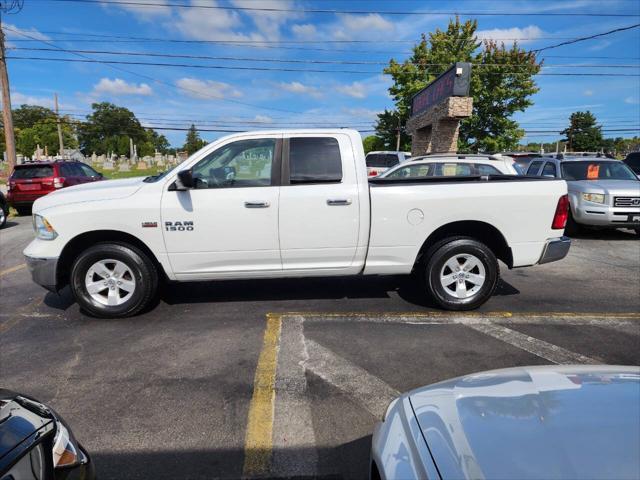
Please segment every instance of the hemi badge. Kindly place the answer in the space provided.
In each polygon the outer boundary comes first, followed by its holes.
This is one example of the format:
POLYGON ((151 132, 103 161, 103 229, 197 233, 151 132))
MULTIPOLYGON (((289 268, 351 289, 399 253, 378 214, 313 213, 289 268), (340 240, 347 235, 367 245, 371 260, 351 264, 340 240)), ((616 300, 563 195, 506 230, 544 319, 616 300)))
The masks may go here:
POLYGON ((145 228, 157 228, 158 225, 157 222, 142 222, 142 227, 145 228))

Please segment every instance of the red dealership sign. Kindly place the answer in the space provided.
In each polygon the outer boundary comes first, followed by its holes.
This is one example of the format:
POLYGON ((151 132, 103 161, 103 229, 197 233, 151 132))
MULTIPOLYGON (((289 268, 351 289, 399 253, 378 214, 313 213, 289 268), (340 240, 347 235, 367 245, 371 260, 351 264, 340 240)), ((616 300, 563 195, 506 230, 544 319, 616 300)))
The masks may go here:
POLYGON ((411 116, 416 115, 425 111, 446 98, 453 96, 468 96, 471 64, 464 62, 457 62, 457 63, 412 97, 411 110, 411 116))

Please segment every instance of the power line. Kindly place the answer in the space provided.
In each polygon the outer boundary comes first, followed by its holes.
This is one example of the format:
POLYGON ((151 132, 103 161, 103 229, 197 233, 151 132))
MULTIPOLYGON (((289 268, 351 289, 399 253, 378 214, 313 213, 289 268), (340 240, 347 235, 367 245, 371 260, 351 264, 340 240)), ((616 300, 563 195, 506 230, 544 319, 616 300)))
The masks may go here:
POLYGON ((531 51, 538 53, 547 50, 557 48, 568 45, 600 37, 609 35, 611 34, 629 30, 640 27, 640 23, 624 27, 617 28, 612 30, 588 36, 574 39, 537 49, 531 51))
MULTIPOLYGON (((147 52, 116 51, 106 50, 82 50, 72 49, 11 47, 7 50, 26 51, 59 51, 69 53, 79 53, 109 55, 140 56, 166 58, 177 58, 234 61, 282 63, 323 64, 358 65, 388 65, 388 62, 378 61, 325 60, 307 59, 290 59, 268 58, 200 55, 174 54, 147 52)), ((633 65, 609 64, 552 64, 543 66, 542 68, 559 68, 563 67, 580 68, 640 68, 640 64, 633 65)), ((500 67, 509 66, 525 68, 531 68, 531 65, 505 64, 471 63, 479 67, 500 67)), ((432 63, 410 62, 414 65, 434 67, 445 67, 451 65, 442 63, 432 63)))
MULTIPOLYGON (((81 58, 81 60, 75 59, 61 59, 64 61, 72 61, 90 63, 98 63, 106 65, 113 69, 127 73, 150 81, 156 83, 165 85, 177 91, 176 86, 168 82, 112 65, 119 62, 108 62, 94 59, 83 54, 77 53, 71 53, 74 55, 81 58)), ((199 95, 213 99, 242 105, 269 111, 277 111, 287 113, 303 113, 298 111, 271 107, 266 107, 213 95, 186 87, 181 87, 180 90, 190 91, 199 95)), ((62 48, 50 42, 36 38, 23 32, 5 26, 4 28, 25 37, 35 39, 40 41, 59 50, 63 50, 62 48)))
MULTIPOLYGON (((252 67, 220 65, 185 64, 173 63, 141 62, 115 60, 75 59, 48 57, 28 57, 13 56, 5 58, 12 60, 47 61, 79 63, 94 63, 120 65, 137 65, 167 67, 225 70, 256 71, 295 72, 320 73, 331 73, 360 74, 380 74, 380 72, 368 70, 309 69, 274 67, 252 67)), ((560 73, 538 73, 535 75, 544 76, 596 76, 619 77, 640 77, 640 74, 610 73, 571 73, 564 72, 560 73)), ((528 72, 516 71, 502 71, 495 74, 523 74, 528 72)), ((490 66, 508 67, 512 67, 513 65, 496 64, 490 66)), ((146 77, 151 80, 156 81, 150 77, 146 77)), ((195 92, 201 94, 200 90, 195 92)), ((292 113, 302 113, 300 112, 289 112, 292 113)))
POLYGON ((347 10, 312 8, 252 7, 244 7, 221 5, 186 4, 178 3, 151 3, 129 0, 114 1, 110 0, 40 0, 56 3, 63 2, 92 4, 125 5, 159 8, 167 8, 172 7, 190 9, 224 10, 241 11, 252 11, 282 13, 344 14, 363 15, 375 14, 384 15, 407 15, 418 16, 431 15, 486 16, 508 16, 565 17, 569 16, 574 17, 639 17, 639 14, 591 12, 517 12, 495 11, 473 11, 469 12, 459 11, 405 11, 383 10, 347 10))

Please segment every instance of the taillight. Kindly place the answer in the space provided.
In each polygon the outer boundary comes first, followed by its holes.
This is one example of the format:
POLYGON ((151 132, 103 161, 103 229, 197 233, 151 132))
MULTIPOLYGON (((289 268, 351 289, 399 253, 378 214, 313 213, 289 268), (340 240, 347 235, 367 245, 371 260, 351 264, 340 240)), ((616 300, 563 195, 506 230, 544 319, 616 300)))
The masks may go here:
POLYGON ((379 173, 377 171, 373 170, 369 172, 369 176, 375 176, 379 173))
POLYGON ((53 184, 54 188, 63 188, 65 179, 64 177, 55 177, 53 180, 53 184))
POLYGON ((568 195, 564 195, 559 198, 556 209, 552 224, 552 229, 564 229, 566 225, 569 213, 569 200, 568 195))

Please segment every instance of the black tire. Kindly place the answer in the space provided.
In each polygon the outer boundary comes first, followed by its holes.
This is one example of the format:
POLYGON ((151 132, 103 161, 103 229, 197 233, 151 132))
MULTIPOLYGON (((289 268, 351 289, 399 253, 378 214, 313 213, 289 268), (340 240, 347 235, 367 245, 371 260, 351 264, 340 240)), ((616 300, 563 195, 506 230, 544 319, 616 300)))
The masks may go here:
POLYGON ((16 206, 17 207, 14 207, 17 212, 19 216, 30 216, 32 212, 30 211, 32 210, 31 207, 19 206, 20 207, 16 206))
POLYGON ((0 228, 4 227, 7 221, 8 216, 9 214, 9 210, 8 206, 4 203, 0 203, 0 228))
POLYGON ((76 300, 82 309, 94 316, 101 318, 122 318, 136 315, 150 305, 155 296, 158 286, 158 274, 154 264, 146 254, 136 247, 125 243, 110 242, 96 244, 81 253, 75 260, 72 267, 70 277, 70 286, 76 300), (119 305, 111 306, 103 304, 96 300, 88 293, 85 283, 85 278, 92 265, 101 260, 107 259, 118 260, 126 265, 133 275, 135 282, 135 288, 130 298, 119 305))
MULTIPOLYGON (((425 270, 426 287, 433 298, 442 308, 449 310, 472 310, 484 304, 492 295, 496 288, 499 277, 499 265, 493 252, 484 244, 470 237, 454 237, 440 241, 429 249, 426 256, 427 260, 425 270), (464 254, 473 255, 484 266, 485 276, 484 282, 477 291, 467 298, 458 298, 454 296, 452 291, 443 286, 439 276, 445 267, 445 263, 456 256, 464 254)), ((465 287, 471 284, 464 280, 465 287)))

